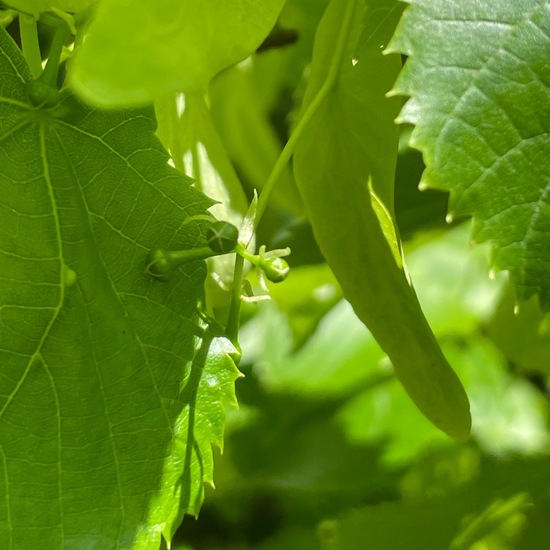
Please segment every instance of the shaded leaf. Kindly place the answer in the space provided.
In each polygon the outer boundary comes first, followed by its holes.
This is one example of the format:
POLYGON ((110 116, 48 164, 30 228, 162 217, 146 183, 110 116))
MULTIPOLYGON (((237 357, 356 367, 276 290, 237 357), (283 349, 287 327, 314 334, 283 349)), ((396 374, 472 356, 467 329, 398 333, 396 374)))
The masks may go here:
POLYGON ((425 167, 423 162, 421 153, 417 150, 410 147, 408 141, 413 127, 401 128, 395 178, 395 199, 394 203, 396 219, 402 240, 406 241, 412 238, 414 234, 429 229, 446 227, 445 216, 447 212, 448 194, 435 190, 419 190, 418 185, 425 167))
MULTIPOLYGON (((537 459, 499 463, 490 461, 481 468, 480 474, 458 490, 449 491, 445 496, 424 499, 419 502, 390 502, 375 506, 354 510, 344 515, 333 526, 336 542, 335 546, 325 545, 326 549, 352 550, 370 547, 382 550, 423 550, 427 548, 449 548, 453 550, 464 550, 477 547, 494 549, 505 548, 516 548, 522 533, 530 529, 529 521, 533 512, 533 505, 548 507, 547 478, 548 457, 537 459)), ((530 549, 543 550, 547 544, 547 538, 542 536, 530 549)), ((440 468, 441 464, 436 462, 435 467, 440 468)))
POLYGON ((550 355, 550 312, 542 313, 536 300, 531 299, 521 304, 517 309, 515 305, 517 299, 512 291, 508 288, 508 292, 504 295, 500 305, 489 326, 489 335, 511 363, 523 373, 529 376, 540 376, 543 381, 545 376, 550 376, 550 363, 548 359, 550 355))
POLYGON ((416 124, 410 144, 422 150, 427 167, 420 185, 451 191, 449 210, 451 216, 474 215, 474 237, 479 241, 490 241, 494 246, 494 263, 496 268, 509 270, 522 300, 536 293, 545 309, 550 308, 550 150, 550 66, 548 62, 550 27, 550 9, 547 0, 523 0, 511 3, 493 0, 442 2, 435 0, 412 0, 388 50, 406 53, 410 58, 393 92, 412 96, 401 113, 400 120, 416 124))
POLYGON ((248 208, 248 203, 238 178, 228 158, 227 154, 213 125, 205 97, 201 94, 178 94, 156 103, 156 111, 158 122, 157 134, 170 153, 176 167, 193 178, 201 191, 218 203, 211 207, 212 214, 218 218, 239 226, 248 208))
POLYGON ((0 287, 0 500, 0 539, 6 548, 114 547, 157 548, 163 524, 180 515, 180 509, 196 514, 202 499, 202 483, 212 478, 211 443, 221 444, 224 402, 234 401, 232 383, 238 372, 226 353, 231 347, 214 329, 210 331, 197 313, 205 275, 204 262, 190 264, 165 285, 144 274, 145 257, 152 247, 189 248, 204 242, 201 223, 182 223, 191 216, 204 214, 212 202, 189 185, 189 180, 167 165, 168 156, 154 136, 155 124, 151 110, 103 112, 85 107, 67 93, 51 109, 32 108, 25 96, 30 73, 21 55, 4 30, 0 29, 0 287))
POLYGON ((470 426, 468 400, 460 382, 445 359, 423 314, 404 267, 393 214, 393 185, 399 133, 393 121, 401 105, 384 97, 400 70, 400 59, 396 56, 383 56, 382 52, 394 29, 400 14, 399 3, 380 0, 376 2, 331 3, 318 29, 309 84, 301 116, 318 105, 297 145, 294 160, 295 176, 319 245, 341 286, 345 296, 392 361, 399 379, 420 410, 439 428, 458 439, 467 438, 470 426))

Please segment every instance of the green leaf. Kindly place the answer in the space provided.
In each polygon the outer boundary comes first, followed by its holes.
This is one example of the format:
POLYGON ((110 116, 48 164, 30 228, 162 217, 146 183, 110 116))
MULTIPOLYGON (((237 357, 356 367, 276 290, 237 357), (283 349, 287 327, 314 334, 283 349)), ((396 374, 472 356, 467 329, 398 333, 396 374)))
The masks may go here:
POLYGON ((136 0, 130 4, 114 0, 103 0, 98 6, 96 17, 86 34, 86 39, 77 52, 69 75, 72 85, 87 100, 99 105, 123 105, 147 103, 170 92, 205 92, 212 77, 227 67, 243 59, 255 50, 273 27, 285 0, 244 1, 240 0, 211 0, 207 2, 200 0, 165 0, 154 2, 147 0, 136 0))
POLYGON ((54 8, 71 13, 77 13, 96 2, 96 0, 4 0, 3 3, 22 12, 38 17, 40 13, 50 11, 54 8))
POLYGON ((550 309, 550 143, 550 67, 548 63, 548 37, 550 33, 550 13, 547 0, 524 0, 510 3, 494 0, 441 2, 437 0, 412 0, 389 48, 407 54, 410 58, 393 92, 412 96, 401 113, 400 120, 417 124, 410 143, 422 151, 427 166, 421 185, 450 191, 450 216, 474 215, 474 238, 479 241, 490 241, 494 246, 494 264, 496 268, 509 270, 522 300, 538 293, 543 309, 550 309))
POLYGON ((208 325, 200 324, 205 331, 198 342, 192 362, 187 369, 179 399, 183 407, 182 413, 176 418, 173 428, 174 437, 171 457, 165 461, 162 482, 162 490, 158 491, 150 508, 151 514, 149 521, 151 525, 164 525, 163 534, 167 540, 171 540, 185 513, 197 516, 204 497, 204 483, 207 482, 213 486, 213 466, 212 443, 222 450, 225 419, 225 406, 237 406, 234 390, 234 381, 241 375, 230 356, 235 352, 235 348, 224 335, 224 329, 211 321, 208 325))
POLYGON ((332 2, 319 26, 311 71, 311 77, 304 101, 303 116, 319 104, 296 148, 294 160, 295 175, 319 245, 354 310, 389 356, 404 387, 420 409, 437 426, 459 440, 467 438, 470 427, 469 404, 461 384, 445 359, 422 312, 403 265, 393 217, 393 183, 399 133, 393 121, 400 107, 399 102, 384 98, 401 68, 398 56, 383 56, 382 52, 394 29, 400 14, 399 3, 379 0, 374 2, 332 2))
POLYGON ((25 97, 30 74, 20 52, 4 30, 0 29, 0 267, 0 539, 5 548, 35 547, 40 548, 158 548, 161 529, 169 536, 182 512, 197 513, 203 496, 203 482, 212 480, 211 442, 221 446, 223 403, 234 402, 233 381, 239 374, 227 354, 232 348, 215 327, 209 328, 197 313, 205 274, 204 262, 191 263, 169 283, 159 283, 144 273, 145 259, 151 247, 188 248, 204 243, 202 222, 182 223, 191 216, 203 216, 212 202, 189 185, 189 180, 168 165, 168 156, 154 136, 155 124, 151 110, 103 112, 85 107, 64 91, 60 103, 48 109, 34 108, 25 97))
POLYGON ((510 290, 505 294, 498 310, 491 321, 489 328, 489 335, 511 363, 520 371, 528 375, 538 374, 543 376, 550 376, 550 364, 548 360, 550 356, 550 312, 542 313, 537 302, 532 299, 521 304, 519 308, 515 307, 516 297, 510 290))
POLYGON ((483 508, 479 506, 480 495, 460 495, 460 499, 455 496, 416 504, 385 503, 379 506, 356 510, 346 515, 338 525, 338 548, 345 550, 359 550, 369 546, 381 550, 422 550, 426 548, 449 548, 453 550, 465 550, 476 547, 478 542, 480 548, 516 548, 515 544, 526 525, 527 515, 533 504, 531 499, 523 493, 519 492, 504 499, 496 497, 483 508), (466 525, 461 529, 461 522, 466 525))

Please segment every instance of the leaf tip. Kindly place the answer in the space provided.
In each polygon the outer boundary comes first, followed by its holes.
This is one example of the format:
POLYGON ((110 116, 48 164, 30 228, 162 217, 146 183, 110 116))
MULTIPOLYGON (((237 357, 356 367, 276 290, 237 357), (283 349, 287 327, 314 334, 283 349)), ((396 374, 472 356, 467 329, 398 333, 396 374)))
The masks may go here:
POLYGON ((452 398, 452 408, 447 408, 447 413, 441 416, 437 419, 432 419, 434 424, 458 443, 464 443, 470 438, 472 422, 469 399, 459 380, 459 386, 455 386, 455 392, 452 398))
MULTIPOLYGON (((402 95, 396 88, 393 88, 386 92, 385 96, 386 98, 390 98, 402 95)), ((397 123, 397 118, 395 120, 397 123)))
POLYGON ((466 425, 458 430, 452 432, 450 431, 447 432, 452 438, 455 442, 460 443, 465 443, 469 440, 471 432, 471 421, 466 425))

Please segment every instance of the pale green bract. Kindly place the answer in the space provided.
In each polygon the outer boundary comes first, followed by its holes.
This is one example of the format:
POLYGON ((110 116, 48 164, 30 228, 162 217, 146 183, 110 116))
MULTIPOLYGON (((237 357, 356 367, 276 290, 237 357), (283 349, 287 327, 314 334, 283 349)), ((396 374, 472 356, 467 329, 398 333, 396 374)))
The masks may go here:
MULTIPOLYGON (((170 152, 175 167, 194 178, 198 188, 217 203, 211 207, 210 211, 215 218, 229 222, 236 226, 240 226, 248 206, 245 193, 212 121, 206 99, 203 94, 179 94, 169 94, 155 102, 155 108, 158 124, 157 134, 166 148, 170 152)), ((222 307, 228 304, 233 280, 235 259, 231 256, 217 256, 207 260, 208 276, 205 284, 207 304, 213 307, 222 307)))

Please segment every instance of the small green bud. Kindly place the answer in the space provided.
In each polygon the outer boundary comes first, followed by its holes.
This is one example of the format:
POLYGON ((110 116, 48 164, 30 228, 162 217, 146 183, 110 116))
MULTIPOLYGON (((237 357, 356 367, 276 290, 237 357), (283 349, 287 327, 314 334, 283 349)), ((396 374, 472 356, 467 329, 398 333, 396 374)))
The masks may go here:
POLYGON ((173 251, 155 248, 150 251, 147 256, 145 269, 146 273, 160 281, 168 281, 178 268, 191 262, 204 260, 217 254, 208 247, 195 248, 173 251))
POLYGON ((287 261, 280 257, 274 257, 272 258, 268 258, 261 262, 260 266, 268 280, 275 283, 281 282, 286 279, 290 269, 287 261))
POLYGON ((208 245, 212 251, 218 254, 225 254, 233 252, 238 243, 239 231, 237 227, 227 222, 219 221, 212 224, 208 230, 207 235, 207 241, 208 245))
POLYGON ((69 287, 73 286, 76 282, 77 278, 77 275, 75 271, 65 264, 63 264, 63 282, 65 286, 65 287, 69 287))
POLYGON ((153 249, 147 254, 145 271, 153 277, 161 281, 167 281, 173 273, 174 269, 173 263, 169 257, 167 251, 162 249, 153 249))

